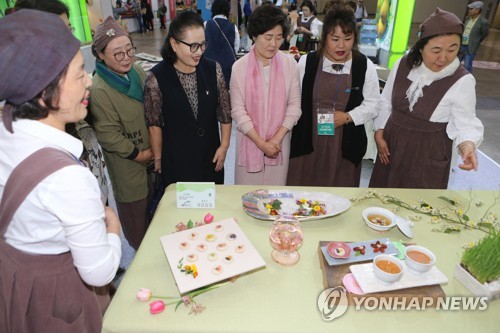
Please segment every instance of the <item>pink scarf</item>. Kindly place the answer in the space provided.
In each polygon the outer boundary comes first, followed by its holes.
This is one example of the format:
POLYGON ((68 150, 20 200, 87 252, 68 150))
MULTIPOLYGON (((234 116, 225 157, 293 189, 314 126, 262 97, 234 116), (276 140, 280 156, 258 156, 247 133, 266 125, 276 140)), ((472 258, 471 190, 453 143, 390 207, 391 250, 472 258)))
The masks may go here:
MULTIPOLYGON (((277 131, 281 128, 285 115, 287 105, 286 94, 285 74, 283 68, 284 56, 279 50, 271 61, 271 66, 267 113, 264 104, 264 91, 258 61, 253 46, 248 55, 248 64, 246 72, 245 102, 247 112, 253 123, 255 129, 260 136, 266 141, 272 138, 277 131)), ((265 165, 282 165, 282 154, 280 153, 277 158, 268 158, 264 154, 249 137, 244 136, 241 142, 238 163, 241 166, 246 166, 247 172, 261 172, 265 165)))

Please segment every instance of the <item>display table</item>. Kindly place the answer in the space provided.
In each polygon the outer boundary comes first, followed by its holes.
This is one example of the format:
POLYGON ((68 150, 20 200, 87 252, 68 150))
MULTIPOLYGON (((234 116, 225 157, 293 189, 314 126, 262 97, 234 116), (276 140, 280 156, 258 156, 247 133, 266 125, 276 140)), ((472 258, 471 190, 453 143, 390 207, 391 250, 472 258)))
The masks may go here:
MULTIPOLYGON (((274 263, 271 258, 271 247, 269 241, 270 221, 257 220, 245 214, 241 204, 241 195, 263 186, 217 186, 216 209, 210 211, 215 217, 215 221, 235 217, 242 229, 267 263, 267 268, 240 277, 234 282, 196 297, 196 301, 206 306, 205 311, 197 316, 187 314, 190 310, 181 305, 176 312, 171 304, 162 314, 150 315, 148 303, 135 300, 136 292, 142 287, 151 289, 153 294, 175 296, 179 295, 159 240, 160 236, 174 232, 176 223, 202 220, 207 211, 198 209, 176 209, 175 186, 170 186, 166 191, 143 242, 117 291, 105 315, 103 332, 319 332, 482 332, 498 332, 500 307, 500 301, 490 302, 487 311, 438 311, 434 309, 403 311, 369 311, 365 309, 357 310, 351 306, 343 316, 332 321, 324 321, 317 307, 317 297, 324 290, 317 249, 319 241, 360 241, 387 237, 394 241, 410 241, 396 227, 385 233, 378 233, 368 228, 362 220, 361 213, 368 206, 384 206, 379 200, 370 199, 335 217, 302 223, 304 242, 300 250, 301 259, 297 265, 287 268, 274 263)), ((431 231, 438 226, 428 223, 429 218, 424 216, 421 221, 415 222, 413 242, 430 248, 437 256, 437 267, 449 278, 449 284, 442 286, 447 296, 471 295, 453 276, 454 267, 459 261, 463 246, 484 236, 482 232, 469 230, 456 234, 446 234, 431 231)), ((392 194, 403 200, 415 203, 420 197, 431 205, 445 206, 438 197, 444 195, 463 201, 469 198, 469 193, 465 191, 391 189, 378 192, 392 194)), ((290 187, 290 189, 327 192, 348 198, 361 197, 367 189, 351 188, 310 188, 290 187)), ((471 191, 487 205, 491 204, 495 191, 471 191)), ((406 216, 410 213, 403 209, 399 214, 406 216)), ((500 213, 500 203, 493 210, 500 213)), ((284 187, 267 187, 277 189, 284 187)))

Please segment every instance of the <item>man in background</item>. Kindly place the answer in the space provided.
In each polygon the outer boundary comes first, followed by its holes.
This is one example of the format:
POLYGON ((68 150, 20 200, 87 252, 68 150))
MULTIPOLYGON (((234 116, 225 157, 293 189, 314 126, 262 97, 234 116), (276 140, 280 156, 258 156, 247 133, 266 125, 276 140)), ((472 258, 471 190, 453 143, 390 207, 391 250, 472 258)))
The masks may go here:
POLYGON ((481 14, 484 5, 482 1, 475 1, 468 5, 468 16, 464 24, 464 32, 462 38, 461 51, 459 55, 461 62, 463 59, 465 68, 472 74, 473 61, 479 48, 481 42, 487 37, 489 30, 489 22, 481 14))

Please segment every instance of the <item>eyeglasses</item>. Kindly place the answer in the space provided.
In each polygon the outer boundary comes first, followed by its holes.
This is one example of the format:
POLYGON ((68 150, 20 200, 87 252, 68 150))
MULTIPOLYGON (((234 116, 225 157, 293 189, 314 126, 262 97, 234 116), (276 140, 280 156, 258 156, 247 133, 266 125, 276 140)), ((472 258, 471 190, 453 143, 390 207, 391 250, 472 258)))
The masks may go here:
POLYGON ((125 59, 125 55, 126 55, 130 58, 135 57, 136 51, 136 47, 132 47, 125 52, 121 51, 122 52, 118 52, 113 55, 116 61, 121 61, 125 59))
POLYGON ((209 42, 205 41, 202 43, 192 43, 190 44, 178 39, 175 39, 176 41, 181 43, 190 47, 191 54, 192 53, 194 53, 198 51, 198 49, 201 49, 202 52, 205 51, 208 45, 208 43, 209 42))

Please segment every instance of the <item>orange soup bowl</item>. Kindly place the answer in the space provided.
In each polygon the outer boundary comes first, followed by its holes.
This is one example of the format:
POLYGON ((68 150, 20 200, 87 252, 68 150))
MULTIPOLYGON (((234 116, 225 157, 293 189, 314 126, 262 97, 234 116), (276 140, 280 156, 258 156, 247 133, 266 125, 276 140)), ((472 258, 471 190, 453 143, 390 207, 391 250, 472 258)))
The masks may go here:
POLYGON ((404 272, 404 266, 401 260, 393 256, 384 254, 381 254, 376 256, 373 260, 373 267, 374 273, 377 278, 378 279, 385 284, 388 284, 396 282, 400 280, 404 272))
POLYGON ((430 270, 434 266, 436 261, 436 257, 434 253, 428 249, 424 247, 415 245, 410 246, 406 247, 405 256, 405 261, 407 266, 412 270, 420 273, 424 273, 430 270))
POLYGON ((369 207, 364 210, 362 214, 364 220, 367 226, 372 229, 378 231, 388 231, 396 225, 395 214, 388 210, 384 208, 378 207, 369 207))

